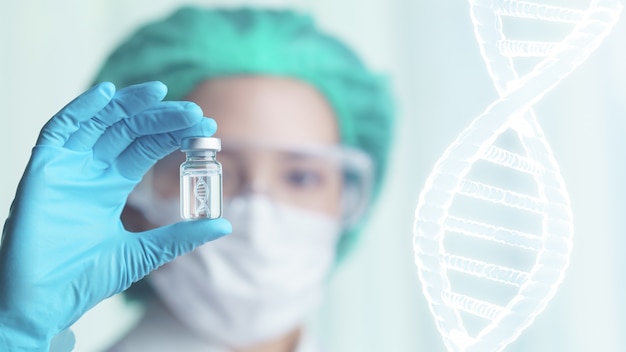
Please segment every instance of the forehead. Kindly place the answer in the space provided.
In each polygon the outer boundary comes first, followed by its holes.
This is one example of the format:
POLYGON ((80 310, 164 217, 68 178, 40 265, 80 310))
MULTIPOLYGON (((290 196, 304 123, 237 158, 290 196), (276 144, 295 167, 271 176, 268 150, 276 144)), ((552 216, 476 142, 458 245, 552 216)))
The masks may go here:
POLYGON ((207 80, 198 85, 187 98, 201 106, 206 116, 214 118, 219 126, 216 136, 226 140, 268 141, 273 142, 325 144, 330 145, 339 143, 339 133, 336 119, 331 107, 321 93, 312 86, 296 79, 266 76, 234 76, 207 80))

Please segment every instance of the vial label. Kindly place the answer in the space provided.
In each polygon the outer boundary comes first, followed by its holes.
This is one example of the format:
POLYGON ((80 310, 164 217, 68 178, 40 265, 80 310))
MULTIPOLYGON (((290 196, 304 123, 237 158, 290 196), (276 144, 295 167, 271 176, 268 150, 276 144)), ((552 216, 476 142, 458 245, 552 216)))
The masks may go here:
POLYGON ((222 216, 222 210, 221 173, 216 170, 196 170, 194 171, 184 171, 182 175, 181 183, 183 199, 181 206, 181 214, 184 219, 192 219, 205 218, 214 219, 222 216))

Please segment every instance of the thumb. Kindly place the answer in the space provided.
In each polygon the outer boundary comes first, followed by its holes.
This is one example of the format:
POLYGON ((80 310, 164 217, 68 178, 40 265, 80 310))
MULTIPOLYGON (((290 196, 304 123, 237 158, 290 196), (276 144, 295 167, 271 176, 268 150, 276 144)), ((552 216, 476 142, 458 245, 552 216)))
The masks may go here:
POLYGON ((132 272, 133 281, 138 280, 160 266, 172 260, 178 256, 186 253, 203 244, 221 237, 232 232, 232 226, 226 219, 220 218, 221 219, 209 220, 183 221, 178 223, 128 236, 130 240, 134 242, 130 247, 133 248, 132 253, 134 268, 129 268, 132 272))

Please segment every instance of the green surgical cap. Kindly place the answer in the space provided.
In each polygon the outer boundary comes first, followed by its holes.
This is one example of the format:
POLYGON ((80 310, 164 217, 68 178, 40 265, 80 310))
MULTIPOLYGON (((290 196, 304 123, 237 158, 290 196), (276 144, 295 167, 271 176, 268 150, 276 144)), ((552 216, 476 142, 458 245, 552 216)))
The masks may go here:
MULTIPOLYGON (((251 9, 210 9, 183 7, 165 19, 150 23, 140 28, 118 47, 106 61, 95 81, 110 81, 120 87, 146 81, 159 80, 168 85, 168 100, 181 100, 201 82, 209 78, 240 75, 265 75, 289 77, 302 80, 317 88, 331 104, 337 117, 342 144, 362 149, 373 159, 375 171, 373 197, 378 194, 392 139, 393 103, 386 81, 368 70, 355 53, 337 39, 320 31, 309 16, 285 10, 251 9)), ((339 259, 356 242, 358 228, 343 235, 338 248, 339 259)))

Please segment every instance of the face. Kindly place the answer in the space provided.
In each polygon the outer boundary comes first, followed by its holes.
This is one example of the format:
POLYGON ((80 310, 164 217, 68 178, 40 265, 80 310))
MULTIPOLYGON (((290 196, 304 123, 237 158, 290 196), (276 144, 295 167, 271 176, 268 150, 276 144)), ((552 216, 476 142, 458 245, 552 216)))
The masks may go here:
MULTIPOLYGON (((338 147, 339 135, 334 114, 322 96, 311 86, 292 79, 253 76, 213 79, 203 82, 186 98, 201 106, 205 115, 214 118, 218 125, 216 136, 222 139, 222 150, 217 155, 223 170, 224 216, 233 223, 233 234, 199 247, 162 267, 151 275, 151 283, 170 311, 197 333, 234 346, 252 345, 295 330, 321 299, 321 291, 327 274, 333 266, 337 241, 341 234, 341 211, 344 171, 338 160, 346 160, 338 147)), ((167 204, 176 204, 179 192, 179 167, 185 153, 176 152, 155 164, 151 185, 162 197, 169 198, 167 204)), ((168 208, 149 218, 169 223, 162 214, 170 212, 168 208)))
MULTIPOLYGON (((217 156, 223 167, 224 195, 225 199, 249 192, 264 193, 279 201, 336 217, 340 215, 342 180, 340 169, 331 160, 298 151, 305 146, 330 147, 339 143, 339 134, 336 119, 331 108, 321 94, 312 86, 294 79, 264 76, 238 76, 212 79, 203 82, 185 98, 198 104, 203 110, 205 115, 214 118, 218 125, 216 136, 222 139, 223 149, 217 156)), ((157 192, 164 196, 173 198, 178 196, 178 167, 184 158, 184 153, 176 152, 155 165, 154 184, 157 192)))

